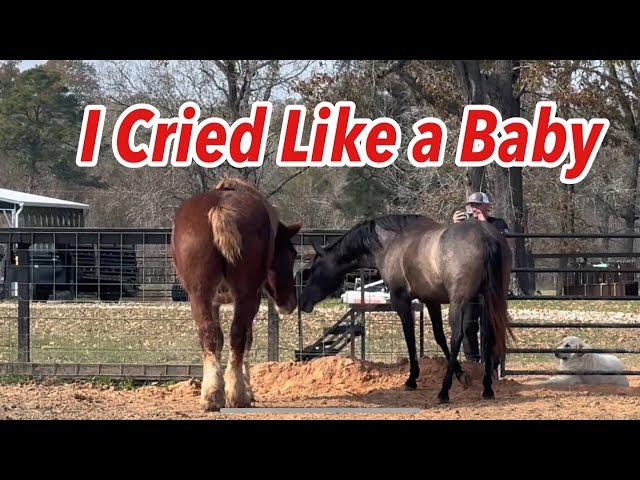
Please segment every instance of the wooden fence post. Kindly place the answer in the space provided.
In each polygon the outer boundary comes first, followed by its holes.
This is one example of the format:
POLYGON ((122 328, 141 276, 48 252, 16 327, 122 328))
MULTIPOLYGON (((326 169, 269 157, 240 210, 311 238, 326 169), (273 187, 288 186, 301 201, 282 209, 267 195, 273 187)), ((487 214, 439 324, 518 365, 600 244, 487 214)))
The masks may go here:
POLYGON ((268 334, 267 357, 268 361, 279 361, 279 316, 274 302, 270 297, 268 300, 268 334))

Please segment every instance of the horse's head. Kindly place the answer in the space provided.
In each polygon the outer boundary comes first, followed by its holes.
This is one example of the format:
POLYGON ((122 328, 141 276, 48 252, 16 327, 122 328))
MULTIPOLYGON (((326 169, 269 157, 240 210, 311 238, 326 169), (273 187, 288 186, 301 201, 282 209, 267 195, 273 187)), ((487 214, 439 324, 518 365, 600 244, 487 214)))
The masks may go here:
POLYGON ((332 251, 327 251, 314 244, 314 248, 316 251, 316 256, 310 268, 310 276, 308 281, 302 292, 300 300, 300 309, 308 313, 313 311, 314 306, 339 288, 342 282, 344 275, 354 268, 352 264, 347 265, 339 261, 337 255, 332 251))
POLYGON ((295 309, 297 304, 297 300, 295 282, 293 274, 294 264, 297 254, 295 248, 291 242, 291 238, 302 228, 302 223, 286 226, 280 222, 276 236, 273 263, 268 272, 265 288, 270 296, 273 298, 280 312, 286 314, 292 313, 295 309))

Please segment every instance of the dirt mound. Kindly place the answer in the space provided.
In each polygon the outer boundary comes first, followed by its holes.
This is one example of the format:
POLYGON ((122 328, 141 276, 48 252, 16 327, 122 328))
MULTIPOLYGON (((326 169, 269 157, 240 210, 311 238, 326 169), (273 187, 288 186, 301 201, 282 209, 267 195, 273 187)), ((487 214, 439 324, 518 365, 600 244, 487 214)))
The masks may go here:
MULTIPOLYGON (((408 360, 401 361, 394 365, 357 360, 341 357, 325 357, 308 362, 302 363, 291 362, 283 363, 272 362, 260 364, 252 368, 252 382, 255 392, 269 398, 276 396, 289 395, 298 396, 324 394, 364 394, 377 390, 386 390, 401 389, 408 376, 409 368, 408 360)), ((420 363, 420 374, 418 382, 418 389, 436 390, 440 388, 447 367, 445 358, 421 358, 420 363)), ((477 364, 462 362, 463 369, 471 375, 475 386, 480 385, 484 373, 482 367, 477 364)), ((506 384, 518 384, 510 381, 506 384)))
POLYGON ((167 389, 173 393, 171 394, 182 396, 196 396, 200 394, 201 380, 191 379, 190 380, 181 382, 168 386, 167 389))
MULTIPOLYGON (((404 383, 408 376, 409 366, 407 359, 394 365, 357 360, 341 357, 325 357, 308 362, 270 362, 254 365, 251 369, 252 386, 257 399, 262 400, 272 400, 280 398, 302 398, 322 395, 326 396, 361 395, 376 391, 403 390, 404 383)), ((439 390, 446 371, 446 361, 442 358, 421 358, 420 363, 420 375, 418 381, 419 390, 439 390)), ((193 396, 199 394, 199 381, 191 380, 187 382, 181 382, 170 387, 172 394, 182 396, 193 396)), ((463 363, 463 369, 471 374, 475 388, 480 388, 483 371, 480 365, 463 363)), ((503 387, 510 384, 519 385, 515 382, 499 382, 503 387)))
POLYGON ((297 397, 306 395, 333 394, 339 395, 344 394, 367 393, 373 390, 387 387, 391 383, 397 384, 400 380, 400 371, 396 368, 385 365, 359 361, 341 357, 326 357, 302 363, 292 362, 270 362, 257 365, 252 368, 252 382, 255 394, 262 398, 272 398, 276 396, 290 396, 297 397))
POLYGON ((170 419, 182 418, 231 419, 243 418, 288 419, 400 418, 439 419, 532 419, 640 419, 640 378, 631 378, 632 387, 593 386, 553 387, 536 385, 536 378, 519 378, 519 382, 510 379, 494 382, 495 401, 481 400, 483 370, 480 365, 463 363, 463 367, 473 377, 473 385, 466 391, 455 379, 450 393, 451 404, 443 406, 437 403, 437 393, 441 386, 446 364, 443 358, 425 358, 420 361, 421 372, 416 391, 405 391, 403 386, 408 374, 408 361, 402 361, 394 365, 360 361, 341 357, 327 357, 304 363, 289 362, 256 364, 252 369, 252 383, 256 396, 255 407, 357 407, 412 407, 420 409, 417 414, 355 414, 351 415, 311 414, 263 414, 259 416, 243 414, 205 413, 199 408, 200 381, 195 379, 168 386, 160 384, 144 386, 132 390, 88 383, 73 383, 69 384, 28 382, 22 384, 0 385, 0 419, 72 419, 170 419))

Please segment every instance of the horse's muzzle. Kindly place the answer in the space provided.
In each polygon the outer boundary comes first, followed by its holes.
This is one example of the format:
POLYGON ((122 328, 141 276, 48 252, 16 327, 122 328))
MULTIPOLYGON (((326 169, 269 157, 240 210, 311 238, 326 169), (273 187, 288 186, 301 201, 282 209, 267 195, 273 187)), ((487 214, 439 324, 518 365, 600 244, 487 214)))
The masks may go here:
POLYGON ((314 308, 314 304, 311 302, 308 301, 303 303, 300 306, 300 310, 306 313, 310 313, 312 312, 314 308))
POLYGON ((293 313, 297 306, 297 302, 294 298, 293 300, 289 300, 285 305, 278 306, 277 308, 279 313, 284 315, 288 315, 292 313, 293 313))

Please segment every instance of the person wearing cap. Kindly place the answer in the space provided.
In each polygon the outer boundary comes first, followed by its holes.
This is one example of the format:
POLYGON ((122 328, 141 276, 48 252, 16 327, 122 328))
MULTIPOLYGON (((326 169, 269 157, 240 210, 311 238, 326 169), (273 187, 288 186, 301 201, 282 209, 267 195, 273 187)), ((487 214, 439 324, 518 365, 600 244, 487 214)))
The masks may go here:
POLYGON ((466 220, 468 213, 479 221, 485 221, 490 223, 502 233, 508 232, 509 228, 505 221, 500 218, 493 217, 489 215, 492 205, 492 198, 487 194, 483 192, 475 192, 468 196, 466 204, 466 212, 460 210, 455 212, 453 216, 453 222, 456 223, 466 220))
MULTIPOLYGON (((476 192, 469 195, 465 207, 467 212, 459 210, 455 212, 453 216, 453 223, 459 223, 466 220, 469 215, 480 221, 489 222, 503 234, 507 233, 510 230, 507 224, 502 218, 493 217, 489 215, 493 202, 491 197, 487 194, 482 192, 476 192)), ((480 311, 466 318, 467 322, 463 324, 463 349, 466 359, 476 363, 480 362, 480 357, 478 337, 480 311)))

